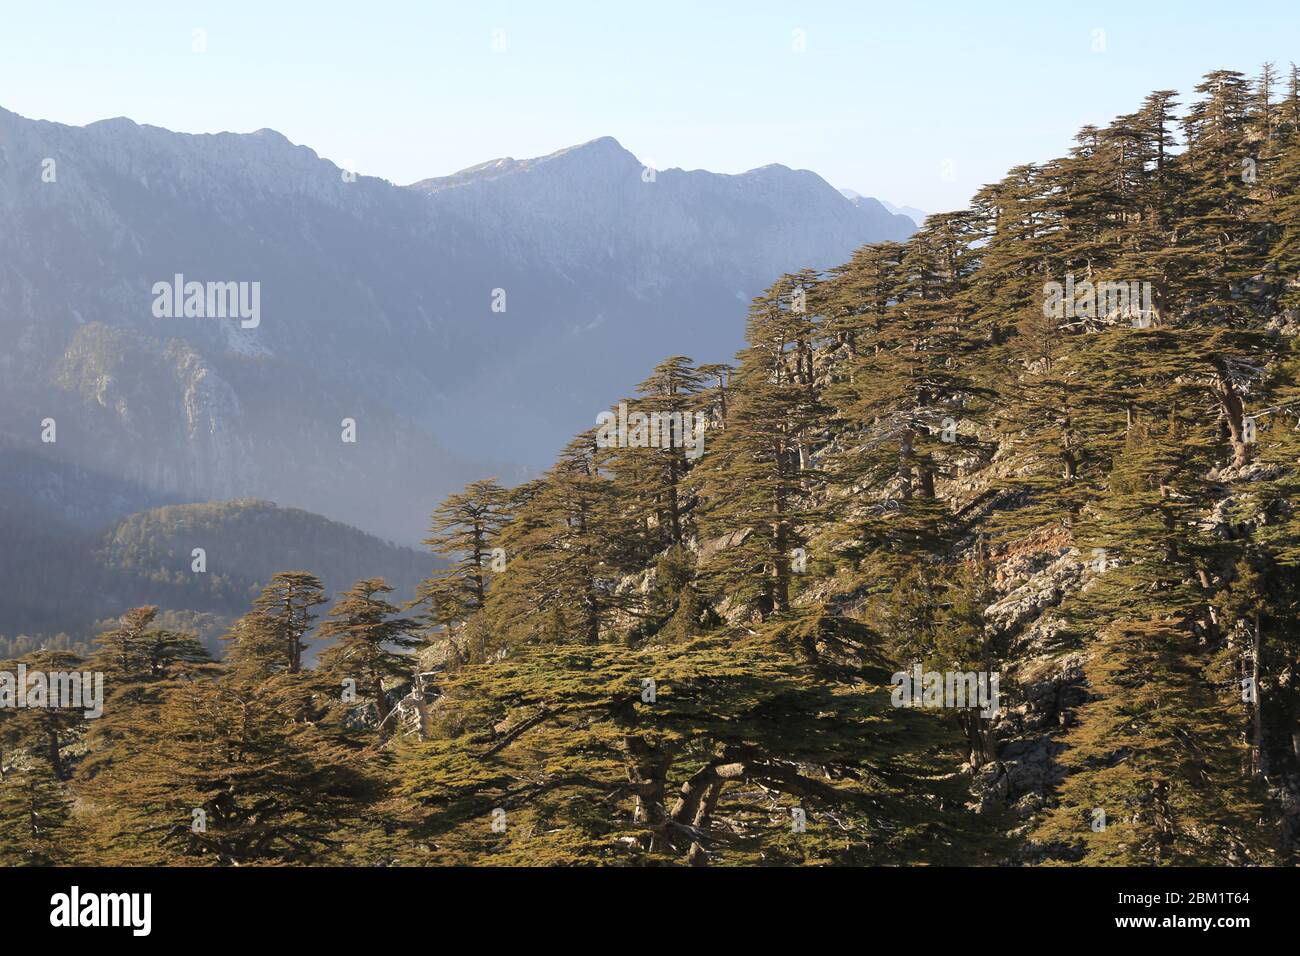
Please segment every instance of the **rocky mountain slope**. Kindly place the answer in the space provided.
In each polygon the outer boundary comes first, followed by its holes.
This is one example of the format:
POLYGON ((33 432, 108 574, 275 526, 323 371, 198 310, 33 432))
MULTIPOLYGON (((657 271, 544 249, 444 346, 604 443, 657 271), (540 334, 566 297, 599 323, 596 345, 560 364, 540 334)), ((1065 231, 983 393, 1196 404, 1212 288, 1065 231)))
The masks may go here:
POLYGON ((725 360, 740 335, 744 304, 774 272, 797 266, 829 266, 866 241, 904 237, 913 230, 908 219, 850 203, 814 174, 772 165, 737 176, 648 169, 609 137, 530 161, 501 160, 408 187, 349 173, 274 132, 189 136, 116 118, 78 128, 0 113, 0 336, 0 433, 21 444, 36 442, 47 417, 58 423, 58 441, 41 450, 58 461, 185 500, 255 495, 306 508, 408 542, 439 495, 486 471, 513 480, 549 459, 573 430, 586 424, 610 394, 628 391, 661 338, 687 344, 699 359, 725 360), (156 315, 154 285, 187 281, 259 284, 257 319, 156 315), (342 442, 343 419, 356 421, 356 444, 342 442))

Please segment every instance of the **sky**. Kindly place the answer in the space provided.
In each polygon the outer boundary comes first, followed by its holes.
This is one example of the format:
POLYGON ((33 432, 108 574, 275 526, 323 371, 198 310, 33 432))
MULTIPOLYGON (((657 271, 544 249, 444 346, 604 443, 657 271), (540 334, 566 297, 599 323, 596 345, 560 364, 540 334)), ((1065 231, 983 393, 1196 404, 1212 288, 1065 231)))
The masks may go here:
POLYGON ((1019 164, 1063 155, 1080 127, 1132 111, 1154 89, 1177 89, 1187 103, 1200 76, 1226 67, 1251 74, 1267 59, 1282 67, 1300 56, 1300 23, 1295 0, 1129 0, 1122 2, 947 0, 872 2, 620 2, 404 2, 123 0, 0 0, 0 106, 31 118, 78 124, 119 116, 184 132, 276 130, 347 168, 404 184, 503 156, 525 158, 611 134, 648 165, 733 173, 772 163, 814 170, 834 185, 932 212, 964 207, 974 191, 1019 164))

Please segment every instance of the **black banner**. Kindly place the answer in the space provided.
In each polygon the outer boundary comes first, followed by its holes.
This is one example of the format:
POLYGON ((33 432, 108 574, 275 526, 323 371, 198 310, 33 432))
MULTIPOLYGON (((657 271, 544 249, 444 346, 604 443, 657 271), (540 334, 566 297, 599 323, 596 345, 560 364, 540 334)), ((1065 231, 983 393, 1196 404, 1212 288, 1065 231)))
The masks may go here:
POLYGON ((156 941, 252 942, 261 936, 257 927, 281 927, 298 941, 373 942, 375 932, 482 932, 497 941, 503 933, 543 933, 547 938, 610 939, 609 934, 676 932, 697 921, 760 939, 787 922, 796 931, 897 928, 908 938, 944 945, 972 932, 980 939, 1041 931, 1056 939, 1197 934, 1223 942, 1252 929, 1280 932, 1291 923, 1283 914, 1296 897, 1297 875, 1293 869, 767 869, 315 869, 279 868, 79 869, 0 870, 0 910, 11 938, 96 935, 129 946, 156 941))

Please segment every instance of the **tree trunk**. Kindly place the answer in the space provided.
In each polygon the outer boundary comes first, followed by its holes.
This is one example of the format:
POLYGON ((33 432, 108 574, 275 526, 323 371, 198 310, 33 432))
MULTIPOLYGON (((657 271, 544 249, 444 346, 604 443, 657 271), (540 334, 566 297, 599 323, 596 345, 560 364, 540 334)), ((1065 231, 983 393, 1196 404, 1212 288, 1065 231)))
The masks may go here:
POLYGON ((921 498, 932 501, 935 497, 935 490, 934 473, 928 466, 924 466, 919 469, 919 490, 921 498))
POLYGON ((389 712, 386 695, 383 687, 382 678, 376 676, 374 679, 374 689, 375 701, 378 718, 380 725, 387 717, 389 712))
POLYGON ((55 780, 64 780, 64 775, 60 752, 57 728, 51 727, 47 731, 47 745, 48 757, 55 780))
POLYGON ((897 475, 901 483, 902 489, 902 495, 905 500, 910 500, 912 496, 912 478, 913 470, 912 466, 913 448, 915 433, 911 428, 907 428, 904 432, 900 441, 900 447, 898 469, 897 475))
POLYGON ((1215 388, 1215 394, 1225 415, 1233 452, 1232 467, 1239 468, 1245 465, 1249 458, 1249 446, 1245 439, 1245 419, 1244 406, 1239 395, 1229 379, 1225 367, 1217 363, 1218 373, 1215 388))
MULTIPOLYGON (((623 738, 627 760, 627 775, 629 783, 637 785, 633 815, 633 822, 652 827, 659 823, 664 813, 664 800, 667 772, 671 762, 671 753, 661 745, 648 743, 643 736, 629 734, 623 738)), ((643 842, 643 847, 651 852, 657 848, 657 841, 653 835, 643 842)))

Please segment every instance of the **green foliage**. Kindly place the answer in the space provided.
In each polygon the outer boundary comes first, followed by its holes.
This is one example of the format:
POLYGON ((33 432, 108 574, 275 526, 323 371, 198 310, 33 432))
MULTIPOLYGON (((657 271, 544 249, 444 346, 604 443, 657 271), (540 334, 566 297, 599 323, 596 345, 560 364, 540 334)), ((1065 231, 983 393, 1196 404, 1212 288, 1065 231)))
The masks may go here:
POLYGON ((11 767, 0 777, 0 866, 49 866, 77 862, 72 850, 76 845, 75 828, 70 825, 71 801, 62 784, 43 761, 36 760, 21 768, 11 767))
MULTIPOLYGON (((916 861, 986 863, 997 841, 988 830, 907 785, 912 776, 936 771, 956 743, 938 722, 891 705, 884 668, 869 664, 871 635, 860 625, 824 614, 776 619, 752 637, 734 633, 634 651, 612 645, 521 648, 497 662, 466 667, 446 687, 432 739, 407 744, 398 751, 399 791, 423 810, 415 839, 438 849, 442 862, 510 864, 639 864, 697 862, 705 858, 731 864, 882 863, 912 854, 916 861), (854 656, 854 680, 822 670, 816 660, 833 653, 854 656), (794 808, 806 814, 807 831, 791 833, 794 808)), ((952 801, 957 789, 939 785, 952 801)))
POLYGON ((1102 632, 1087 671, 1090 687, 1097 699, 1081 708, 1080 723, 1067 737, 1066 766, 1074 770, 1060 787, 1058 804, 1038 832, 1039 839, 1082 847, 1081 862, 1091 865, 1223 865, 1270 862, 1268 841, 1258 828, 1261 793, 1242 772, 1247 755, 1233 722, 1232 684, 1217 690, 1202 674, 1204 659, 1187 632, 1160 620, 1123 621, 1102 632))

